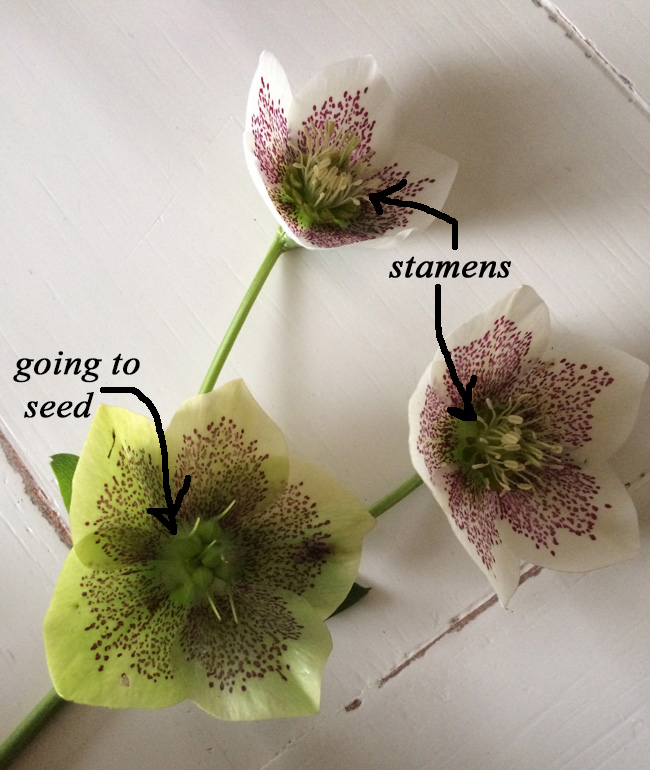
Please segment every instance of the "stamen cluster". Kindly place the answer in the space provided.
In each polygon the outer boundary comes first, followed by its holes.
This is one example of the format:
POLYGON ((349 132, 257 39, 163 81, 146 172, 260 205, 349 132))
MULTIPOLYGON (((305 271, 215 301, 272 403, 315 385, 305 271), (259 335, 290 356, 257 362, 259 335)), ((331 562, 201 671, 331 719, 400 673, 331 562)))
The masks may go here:
POLYGON ((282 185, 282 201, 294 204, 298 222, 304 229, 309 229, 314 225, 335 225, 344 229, 359 216, 361 201, 368 198, 368 193, 378 188, 378 183, 372 176, 369 160, 374 153, 370 152, 351 163, 351 155, 360 143, 360 139, 351 132, 337 133, 335 122, 327 121, 321 129, 313 125, 305 127, 305 138, 302 148, 290 142, 289 148, 293 155, 285 169, 282 185))
POLYGON ((533 414, 526 404, 526 395, 502 404, 495 404, 486 397, 484 410, 477 410, 477 421, 456 421, 456 443, 453 453, 454 459, 468 478, 482 487, 505 494, 514 488, 531 492, 543 484, 540 472, 544 469, 558 469, 562 467, 560 456, 563 452, 562 445, 546 440, 544 436, 544 417, 533 414))
POLYGON ((186 525, 180 524, 176 535, 168 539, 163 548, 160 561, 162 576, 169 589, 172 602, 185 606, 189 606, 205 601, 209 603, 217 618, 222 620, 214 601, 214 597, 227 595, 234 620, 238 622, 232 596, 232 583, 236 573, 236 549, 232 538, 220 526, 219 521, 231 508, 232 504, 223 513, 216 517, 201 521, 199 517, 191 529, 186 525))

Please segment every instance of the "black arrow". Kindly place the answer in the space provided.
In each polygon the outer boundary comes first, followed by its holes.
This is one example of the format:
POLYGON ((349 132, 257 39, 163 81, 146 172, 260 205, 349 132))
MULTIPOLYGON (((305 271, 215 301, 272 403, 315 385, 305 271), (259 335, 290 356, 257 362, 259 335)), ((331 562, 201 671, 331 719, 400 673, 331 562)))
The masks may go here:
POLYGON ((169 478, 168 455, 166 442, 160 416, 153 402, 136 387, 100 387, 100 393, 129 393, 134 395, 147 406, 153 418, 161 449, 163 484, 167 508, 148 508, 147 512, 153 516, 174 535, 177 533, 177 526, 176 517, 181 506, 182 500, 190 486, 191 476, 187 474, 174 502, 172 496, 169 478))
POLYGON ((404 201, 388 197, 392 193, 396 192, 404 188, 407 184, 407 180, 403 179, 396 184, 389 187, 382 191, 369 193, 368 196, 378 216, 383 214, 383 210, 381 203, 398 206, 419 209, 452 225, 452 250, 458 250, 458 222, 455 218, 451 217, 436 209, 417 202, 409 201, 404 201))
POLYGON ((471 391, 475 387, 477 380, 476 374, 471 376, 465 389, 457 375, 453 361, 448 350, 442 334, 441 325, 441 284, 435 284, 435 328, 437 340, 444 357, 452 380, 461 397, 464 405, 463 409, 456 407, 448 407, 447 410, 450 415, 464 421, 475 421, 477 416, 472 404, 472 396, 471 391))

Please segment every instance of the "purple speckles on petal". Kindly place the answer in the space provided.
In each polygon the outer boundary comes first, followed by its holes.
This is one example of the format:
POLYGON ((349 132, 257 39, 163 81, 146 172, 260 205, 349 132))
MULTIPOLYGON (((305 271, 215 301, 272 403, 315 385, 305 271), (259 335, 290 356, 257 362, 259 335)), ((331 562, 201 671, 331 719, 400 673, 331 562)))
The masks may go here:
POLYGON ((502 542, 496 526, 496 521, 499 514, 498 494, 490 491, 478 491, 466 483, 467 479, 458 471, 445 473, 444 480, 445 490, 448 497, 452 517, 455 524, 464 534, 479 556, 486 568, 492 569, 495 563, 494 548, 502 542))
POLYGON ((584 364, 574 363, 563 358, 558 361, 534 361, 523 375, 518 386, 520 390, 531 394, 531 400, 539 411, 546 415, 548 423, 547 431, 552 440, 569 446, 575 449, 583 446, 590 441, 593 418, 592 407, 596 398, 600 392, 614 383, 614 378, 601 366, 591 368, 584 364))
POLYGON ((332 522, 320 513, 317 503, 302 491, 300 484, 291 484, 271 506, 242 522, 240 545, 244 567, 241 578, 252 584, 274 586, 301 595, 314 585, 329 558, 335 552, 330 531, 332 522))
POLYGON ((433 477, 434 472, 443 467, 449 465, 453 462, 453 450, 454 430, 453 419, 447 411, 447 406, 430 386, 426 386, 425 404, 420 416, 417 449, 424 458, 428 474, 433 477))
POLYGON ((235 597, 240 622, 236 625, 231 618, 217 624, 209 607, 197 607, 189 614, 187 623, 179 639, 181 652, 187 662, 197 662, 205 672, 207 686, 216 687, 222 692, 231 694, 256 678, 274 677, 277 687, 287 681, 285 655, 289 644, 299 642, 303 628, 295 619, 289 610, 286 600, 257 587, 237 586, 235 597))
POLYGON ((272 98, 270 85, 261 79, 259 90, 258 111, 252 118, 252 131, 254 142, 254 153, 260 164, 260 168, 264 178, 270 185, 276 185, 280 183, 282 178, 282 172, 288 153, 288 146, 289 132, 287 120, 282 106, 272 98))
MULTIPOLYGON (((519 390, 515 385, 530 347, 532 336, 531 331, 518 329, 514 322, 502 316, 494 321, 493 325, 483 336, 472 341, 466 345, 453 348, 451 354, 460 382, 467 383, 472 375, 476 375, 477 382, 473 392, 476 401, 487 398, 506 400, 515 390, 519 390)), ((463 406, 459 394, 450 377, 446 374, 445 381, 450 405, 463 406)))
MULTIPOLYGON (((99 514, 94 520, 93 529, 96 536, 94 543, 103 553, 103 562, 124 566, 138 564, 150 559, 159 545, 160 532, 152 517, 147 512, 147 507, 163 507, 165 503, 161 469, 153 464, 151 456, 140 450, 134 451, 129 445, 120 447, 116 473, 104 485, 104 491, 96 503, 99 514)), ((88 527, 91 522, 85 522, 88 527)))
POLYGON ((560 470, 546 474, 538 494, 533 497, 517 490, 503 497, 500 503, 500 517, 509 524, 516 533, 521 534, 532 541, 538 549, 545 548, 554 557, 558 531, 564 530, 576 536, 588 535, 592 540, 596 538, 592 533, 597 521, 599 508, 598 497, 601 491, 594 477, 573 466, 567 466, 560 470))
POLYGON ((84 629, 88 636, 88 650, 96 655, 94 659, 103 661, 102 667, 112 659, 123 657, 130 677, 141 676, 155 683, 173 677, 171 661, 171 649, 184 614, 183 609, 169 602, 168 591, 147 567, 130 569, 126 568, 109 573, 91 572, 80 584, 83 600, 88 606, 94 621, 84 629))
POLYGON ((217 420, 194 430, 193 435, 183 435, 183 445, 177 457, 174 482, 179 488, 185 475, 190 473, 192 479, 189 491, 184 498, 178 520, 192 523, 199 517, 204 520, 220 514, 235 500, 235 504, 222 524, 227 527, 236 525, 238 518, 246 515, 265 499, 270 484, 266 469, 268 456, 259 450, 257 439, 247 437, 244 431, 232 420, 224 416, 217 420))
POLYGON ((372 133, 376 123, 371 120, 368 112, 360 102, 361 92, 357 91, 354 97, 346 91, 340 100, 336 100, 330 95, 318 109, 314 104, 312 112, 302 123, 302 128, 298 131, 296 139, 299 148, 304 151, 306 147, 305 128, 308 132, 312 126, 322 131, 328 122, 333 122, 336 127, 334 136, 350 133, 354 134, 361 142, 351 155, 352 164, 372 151, 372 133))

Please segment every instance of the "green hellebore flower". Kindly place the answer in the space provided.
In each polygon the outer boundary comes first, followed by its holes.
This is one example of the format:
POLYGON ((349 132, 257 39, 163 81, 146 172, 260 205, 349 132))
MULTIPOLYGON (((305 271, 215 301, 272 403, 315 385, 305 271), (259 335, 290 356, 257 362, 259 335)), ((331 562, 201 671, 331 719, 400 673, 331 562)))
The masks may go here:
POLYGON ((322 673, 331 648, 331 638, 323 622, 347 595, 357 571, 363 537, 373 525, 373 518, 355 497, 315 467, 288 457, 283 433, 259 407, 241 380, 184 402, 166 432, 173 496, 189 473, 192 480, 177 517, 178 533, 172 536, 146 509, 164 506, 160 446, 152 421, 122 408, 99 406, 75 472, 70 510, 73 548, 63 567, 44 624, 47 659, 55 688, 63 698, 86 704, 114 707, 162 708, 189 698, 210 714, 224 719, 245 720, 304 715, 318 711, 322 673))

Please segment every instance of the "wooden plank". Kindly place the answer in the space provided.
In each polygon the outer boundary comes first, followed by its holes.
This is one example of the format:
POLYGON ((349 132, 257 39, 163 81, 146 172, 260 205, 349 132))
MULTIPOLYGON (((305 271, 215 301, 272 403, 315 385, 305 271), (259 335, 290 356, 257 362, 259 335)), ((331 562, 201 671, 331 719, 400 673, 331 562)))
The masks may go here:
MULTIPOLYGON (((453 3, 320 3, 165 2, 102 3, 7 0, 0 10, 0 40, 9 76, 3 84, 5 171, 0 188, 3 248, 0 420, 49 499, 59 500, 47 460, 54 451, 80 451, 90 420, 23 418, 28 401, 92 399, 95 410, 101 385, 136 385, 154 400, 166 424, 182 400, 197 390, 217 344, 274 233, 274 222, 248 180, 240 146, 247 89, 261 48, 268 46, 279 55, 296 87, 327 62, 372 50, 398 95, 398 132, 461 160, 460 173, 445 210, 460 221, 459 260, 511 261, 508 279, 443 279, 444 327, 451 329, 522 283, 529 283, 547 300, 559 328, 591 336, 650 360, 648 175, 650 150, 647 120, 532 3, 463 0, 453 3), (56 357, 102 358, 99 381, 45 375, 14 382, 18 358, 56 357), (112 377, 112 359, 119 353, 142 363, 134 377, 112 377)), ((435 349, 433 280, 388 277, 393 260, 452 259, 449 227, 441 223, 392 251, 293 252, 277 266, 231 355, 222 379, 243 375, 257 398, 286 433, 293 452, 323 466, 370 504, 408 476, 406 402, 435 349)), ((356 610, 330 622, 336 646, 326 674, 320 718, 251 725, 217 724, 188 703, 163 712, 120 713, 69 707, 18 767, 114 768, 129 765, 134 755, 150 766, 191 761, 193 766, 260 767, 301 741, 320 758, 327 724, 343 747, 362 736, 364 746, 383 728, 344 709, 414 653, 491 595, 486 583, 450 532, 443 515, 423 489, 385 517, 367 541, 360 577, 375 589, 356 610)), ((547 669, 528 653, 526 628, 550 623, 560 658, 569 614, 599 605, 614 570, 590 580, 542 576, 530 581, 512 606, 528 620, 507 625, 496 607, 482 616, 514 630, 522 645, 470 647, 467 670, 491 677, 506 667, 537 677, 534 694, 546 705, 564 688, 599 703, 600 726, 609 718, 598 695, 606 680, 581 678, 569 651, 556 680, 546 683, 547 669), (554 610, 534 587, 541 579, 560 592, 554 610)), ((7 724, 40 695, 43 673, 21 701, 25 667, 10 656, 39 654, 41 615, 63 554, 52 533, 43 540, 57 557, 37 603, 24 602, 28 643, 8 636, 1 677, 11 688, 7 724)), ((520 713, 521 751, 538 746, 550 724, 525 707, 528 695, 506 678, 501 688, 491 679, 493 709, 520 713)), ((417 686, 400 675, 369 701, 388 718, 383 692, 401 700, 399 724, 407 722, 409 697, 431 713, 438 705, 438 689, 417 686)), ((646 398, 642 419, 615 466, 628 481, 649 467, 650 404, 646 398)), ((636 608, 645 598, 646 562, 619 567, 636 608)), ((1 514, 7 528, 20 521, 34 529, 40 513, 20 508, 11 496, 1 514)), ((608 635, 615 653, 640 661, 643 626, 631 641, 608 635)), ((645 704, 644 680, 630 681, 628 709, 645 704)), ((423 764, 430 733, 422 722, 412 759, 423 764)), ((459 651, 451 645, 433 671, 459 665, 459 651)), ((459 747, 467 733, 447 725, 449 747, 459 747)), ((21 563, 2 561, 0 569, 16 582, 21 563)), ((593 615, 596 634, 608 634, 607 617, 593 615)), ((642 728, 631 752, 648 745, 642 728)), ((570 699, 555 713, 566 716, 570 699)), ((604 658, 592 649, 593 666, 604 658)))

